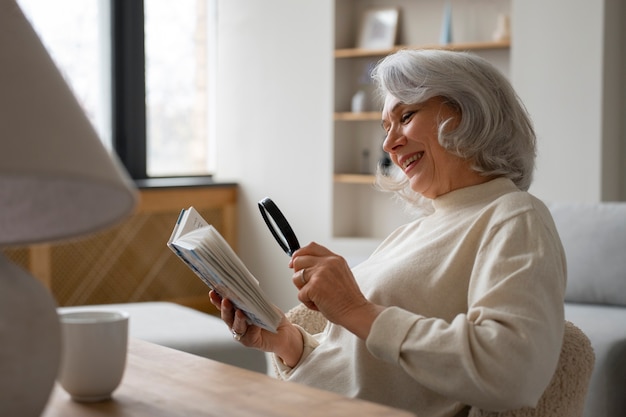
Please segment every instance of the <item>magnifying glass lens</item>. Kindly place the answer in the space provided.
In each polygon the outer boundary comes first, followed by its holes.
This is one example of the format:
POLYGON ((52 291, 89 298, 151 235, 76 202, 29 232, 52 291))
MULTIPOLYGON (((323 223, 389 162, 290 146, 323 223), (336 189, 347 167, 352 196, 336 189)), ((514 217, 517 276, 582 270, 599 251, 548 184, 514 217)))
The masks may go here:
POLYGON ((286 247, 288 247, 289 242, 288 242, 283 234, 281 229, 274 219, 271 214, 269 214, 265 208, 263 208, 268 216, 268 223, 267 223, 270 228, 278 238, 282 244, 281 246, 286 247))
POLYGON ((300 248, 299 243, 291 227, 281 212, 275 204, 270 198, 265 198, 258 203, 262 216, 271 232, 281 247, 290 257, 296 250, 300 248))

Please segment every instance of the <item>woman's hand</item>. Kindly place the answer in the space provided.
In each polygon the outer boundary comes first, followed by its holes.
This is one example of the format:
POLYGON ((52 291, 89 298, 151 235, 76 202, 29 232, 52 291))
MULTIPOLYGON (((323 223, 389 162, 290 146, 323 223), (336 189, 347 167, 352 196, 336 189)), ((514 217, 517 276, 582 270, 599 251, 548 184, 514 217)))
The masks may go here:
POLYGON ((368 301, 362 293, 345 259, 337 255, 326 248, 315 243, 311 243, 293 253, 289 266, 294 269, 293 283, 299 290, 298 299, 310 308, 318 310, 330 321, 344 327, 363 339, 367 338, 373 321, 384 308, 368 301))
POLYGON ((245 314, 240 310, 236 309, 230 300, 222 297, 212 289, 209 294, 211 303, 219 310, 223 321, 227 324, 236 340, 245 346, 268 352, 276 353, 283 361, 287 366, 294 367, 300 359, 303 351, 303 340, 300 331, 291 323, 288 320, 284 314, 281 321, 278 326, 277 333, 273 333, 257 326, 248 324, 245 314))

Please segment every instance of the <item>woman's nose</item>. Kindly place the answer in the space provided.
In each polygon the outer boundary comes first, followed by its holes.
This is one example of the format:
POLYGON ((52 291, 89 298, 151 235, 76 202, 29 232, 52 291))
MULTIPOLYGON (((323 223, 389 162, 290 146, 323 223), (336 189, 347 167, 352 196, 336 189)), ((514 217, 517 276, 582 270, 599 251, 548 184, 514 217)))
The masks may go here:
POLYGON ((402 145, 403 141, 404 135, 396 129, 392 128, 387 133, 383 142, 383 150, 389 153, 393 153, 398 147, 402 145))

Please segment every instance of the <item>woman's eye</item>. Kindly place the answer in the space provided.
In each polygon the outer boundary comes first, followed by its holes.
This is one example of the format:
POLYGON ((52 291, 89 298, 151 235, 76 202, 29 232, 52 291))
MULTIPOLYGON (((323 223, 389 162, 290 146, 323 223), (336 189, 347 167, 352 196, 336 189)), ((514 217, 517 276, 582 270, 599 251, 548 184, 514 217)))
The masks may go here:
POLYGON ((403 124, 408 122, 414 114, 416 112, 410 111, 412 112, 409 112, 402 114, 401 121, 403 124))

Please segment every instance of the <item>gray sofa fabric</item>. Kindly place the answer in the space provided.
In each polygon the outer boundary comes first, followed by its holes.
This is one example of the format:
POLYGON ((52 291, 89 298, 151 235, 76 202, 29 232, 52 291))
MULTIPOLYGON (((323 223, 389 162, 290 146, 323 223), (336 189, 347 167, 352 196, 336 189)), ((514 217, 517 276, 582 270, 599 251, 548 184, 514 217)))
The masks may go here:
POLYGON ((590 339, 596 355, 596 360, 586 399, 584 417, 617 417, 626 416, 626 203, 554 203, 549 205, 566 253, 568 272, 568 280, 565 303, 565 317, 580 328, 590 339))
POLYGON ((566 294, 566 301, 570 302, 617 305, 626 307, 626 203, 561 203, 549 205, 566 252, 568 268, 568 282, 566 294))
POLYGON ((586 397, 584 417, 615 417, 626 416, 626 308, 611 306, 584 304, 566 303, 565 308, 566 319, 578 326, 589 338, 593 346, 596 359, 586 397))

